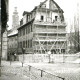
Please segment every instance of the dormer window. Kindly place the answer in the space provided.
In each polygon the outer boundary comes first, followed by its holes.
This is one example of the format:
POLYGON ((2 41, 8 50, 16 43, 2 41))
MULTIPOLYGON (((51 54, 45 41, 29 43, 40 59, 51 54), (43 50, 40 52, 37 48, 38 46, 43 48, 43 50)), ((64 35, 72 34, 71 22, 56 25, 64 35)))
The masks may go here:
POLYGON ((44 16, 41 16, 41 21, 45 20, 44 19, 44 16))

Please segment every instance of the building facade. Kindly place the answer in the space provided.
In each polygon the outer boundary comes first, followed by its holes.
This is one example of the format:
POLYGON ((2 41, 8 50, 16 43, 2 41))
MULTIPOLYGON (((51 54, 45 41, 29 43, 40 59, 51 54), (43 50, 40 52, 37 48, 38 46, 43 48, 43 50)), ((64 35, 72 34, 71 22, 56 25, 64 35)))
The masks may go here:
MULTIPOLYGON (((2 57, 2 59, 7 59, 7 27, 8 27, 7 23, 9 16, 9 0, 1 0, 1 24, 0 22, 1 28, 1 32, 0 30, 1 34, 1 39, 0 37, 1 41, 0 44, 1 42, 1 46, 0 53, 1 51, 0 56, 1 57, 2 57)), ((0 59, 1 62, 1 58, 0 57, 0 59)))
POLYGON ((7 41, 8 43, 7 36, 7 28, 3 34, 2 43, 2 59, 8 60, 7 59, 7 51, 8 53, 7 48, 7 41))
POLYGON ((14 54, 17 54, 17 47, 18 49, 17 45, 18 47, 17 40, 18 30, 17 29, 19 26, 19 18, 17 10, 17 6, 16 8, 15 6, 12 18, 12 29, 10 30, 8 30, 8 56, 7 54, 8 60, 10 60, 10 56, 11 56, 13 61, 14 60, 14 56, 15 58, 14 54))
POLYGON ((16 60, 14 58, 16 53, 17 56, 17 47, 18 49, 17 38, 18 32, 16 30, 16 32, 9 35, 8 36, 8 53, 7 58, 9 61, 11 57, 12 60, 16 60))
POLYGON ((64 13, 62 9, 59 6, 54 0, 45 0, 45 1, 40 3, 40 5, 35 7, 31 12, 28 12, 24 11, 23 15, 23 19, 21 19, 20 23, 20 27, 18 29, 18 52, 20 53, 23 47, 24 49, 25 47, 25 53, 36 53, 43 54, 43 53, 45 54, 50 51, 50 52, 54 54, 58 54, 65 53, 66 51, 67 42, 66 37, 66 26, 63 13, 64 13))

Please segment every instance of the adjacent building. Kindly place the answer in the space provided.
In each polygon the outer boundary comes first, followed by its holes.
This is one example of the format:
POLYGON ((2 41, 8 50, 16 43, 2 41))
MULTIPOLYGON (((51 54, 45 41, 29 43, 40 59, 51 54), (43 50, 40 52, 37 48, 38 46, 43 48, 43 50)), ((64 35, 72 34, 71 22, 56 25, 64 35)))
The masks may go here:
POLYGON ((13 61, 16 53, 17 55, 17 50, 18 46, 17 39, 18 32, 17 28, 19 27, 19 18, 17 10, 17 6, 16 8, 15 6, 12 18, 12 29, 10 30, 8 30, 8 46, 7 44, 8 48, 7 47, 8 50, 7 59, 10 60, 10 56, 13 61))
POLYGON ((54 0, 45 0, 45 1, 40 3, 40 5, 35 7, 31 12, 24 11, 23 13, 23 17, 20 22, 20 27, 18 29, 18 53, 22 53, 22 48, 25 48, 25 53, 29 54, 32 53, 30 54, 36 53, 41 54, 45 54, 50 51, 51 53, 56 54, 66 53, 67 40, 66 39, 66 26, 63 13, 64 13, 64 12, 54 0))
POLYGON ((17 47, 18 49, 17 38, 18 33, 19 32, 15 31, 13 32, 12 33, 8 35, 8 53, 7 58, 9 61, 11 57, 12 60, 16 60, 14 58, 16 53, 17 56, 17 47))
POLYGON ((0 8, 1 13, 1 17, 0 15, 1 20, 0 27, 1 27, 0 34, 0 40, 1 38, 0 43, 0 48, 1 46, 0 51, 0 62, 1 60, 1 56, 3 60, 4 59, 7 59, 7 27, 8 27, 7 23, 9 16, 9 0, 0 0, 1 4, 1 10, 0 8))

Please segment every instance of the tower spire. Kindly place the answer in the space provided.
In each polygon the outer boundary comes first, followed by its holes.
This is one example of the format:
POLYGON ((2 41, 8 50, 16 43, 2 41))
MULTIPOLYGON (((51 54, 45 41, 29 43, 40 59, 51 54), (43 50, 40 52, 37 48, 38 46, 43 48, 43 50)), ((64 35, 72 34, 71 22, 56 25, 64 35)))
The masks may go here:
POLYGON ((18 29, 17 28, 19 25, 19 18, 17 10, 17 7, 14 7, 14 11, 12 17, 12 28, 18 29))

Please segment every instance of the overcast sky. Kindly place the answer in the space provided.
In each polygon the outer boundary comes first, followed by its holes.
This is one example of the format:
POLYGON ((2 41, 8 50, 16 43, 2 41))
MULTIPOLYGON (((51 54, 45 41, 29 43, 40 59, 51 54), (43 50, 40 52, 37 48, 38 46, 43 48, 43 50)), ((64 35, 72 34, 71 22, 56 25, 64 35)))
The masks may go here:
MULTIPOLYGON (((43 2, 44 0, 9 0, 9 21, 8 24, 9 24, 9 26, 11 28, 12 25, 12 15, 14 10, 14 7, 17 7, 18 13, 19 14, 19 21, 22 18, 22 15, 24 11, 31 11, 34 7, 40 4, 40 2, 43 2)), ((64 11, 64 16, 67 22, 67 24, 71 24, 69 22, 71 22, 73 20, 74 14, 78 11, 76 10, 77 8, 76 9, 77 2, 80 3, 80 1, 79 0, 55 0, 57 3, 63 10, 64 11)), ((79 10, 80 11, 80 10, 79 10)), ((79 13, 80 13, 80 12, 79 13)))

